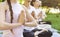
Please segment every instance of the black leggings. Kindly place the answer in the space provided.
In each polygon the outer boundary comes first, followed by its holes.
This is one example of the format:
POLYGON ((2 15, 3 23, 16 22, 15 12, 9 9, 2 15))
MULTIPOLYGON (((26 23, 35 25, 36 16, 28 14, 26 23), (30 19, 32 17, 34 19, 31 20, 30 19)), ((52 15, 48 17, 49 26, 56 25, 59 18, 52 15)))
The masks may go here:
POLYGON ((38 24, 41 24, 41 22, 46 22, 44 23, 42 24, 47 24, 51 25, 52 24, 51 21, 38 21, 38 24))
MULTIPOLYGON (((34 33, 37 31, 41 31, 43 29, 39 30, 41 29, 35 29, 31 31, 27 30, 24 30, 23 35, 25 37, 34 37, 34 33)), ((38 34, 38 37, 51 37, 52 36, 52 32, 48 30, 48 33, 47 31, 41 32, 43 33, 38 34)))
POLYGON ((25 30, 24 28, 23 36, 26 37, 34 37, 34 33, 28 30, 25 30))

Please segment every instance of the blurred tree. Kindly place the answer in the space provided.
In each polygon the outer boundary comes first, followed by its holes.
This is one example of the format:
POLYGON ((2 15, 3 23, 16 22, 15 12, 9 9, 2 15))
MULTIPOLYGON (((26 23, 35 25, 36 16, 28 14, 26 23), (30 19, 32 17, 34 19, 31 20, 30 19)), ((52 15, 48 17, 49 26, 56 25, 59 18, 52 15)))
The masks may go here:
POLYGON ((0 0, 1 3, 2 0, 0 0))
POLYGON ((49 7, 53 6, 54 7, 58 6, 58 3, 60 3, 60 0, 40 0, 42 1, 42 5, 45 6, 49 6, 49 7))
POLYGON ((19 0, 19 3, 22 4, 24 3, 24 0, 19 0))
POLYGON ((19 0, 19 3, 22 3, 22 0, 19 0))
POLYGON ((4 2, 6 0, 0 0, 0 2, 4 2))
POLYGON ((3 3, 5 0, 2 0, 3 3))

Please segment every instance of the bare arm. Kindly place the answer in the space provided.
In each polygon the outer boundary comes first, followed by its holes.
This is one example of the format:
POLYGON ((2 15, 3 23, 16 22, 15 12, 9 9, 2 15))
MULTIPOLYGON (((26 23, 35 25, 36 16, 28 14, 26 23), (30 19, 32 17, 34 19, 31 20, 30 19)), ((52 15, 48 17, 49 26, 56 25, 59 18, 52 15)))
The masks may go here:
POLYGON ((33 26, 37 26, 37 22, 36 21, 32 16, 33 15, 29 14, 27 8, 24 7, 24 8, 26 12, 26 19, 27 17, 29 22, 25 22, 25 26, 31 26, 29 27, 33 26))
POLYGON ((5 8, 6 10, 5 4, 1 4, 0 2, 0 30, 5 30, 14 28, 21 25, 22 24, 16 23, 13 24, 5 22, 5 8))
POLYGON ((32 22, 34 21, 30 22, 26 22, 25 25, 25 26, 32 27, 36 27, 38 25, 34 22, 36 21, 32 22))
POLYGON ((37 15, 36 17, 34 10, 31 14, 35 19, 37 19, 37 15))
POLYGON ((38 15, 38 19, 42 18, 42 13, 41 11, 38 15))
POLYGON ((22 24, 26 23, 25 22, 25 14, 23 10, 22 9, 20 16, 19 14, 18 22, 22 24))
POLYGON ((10 24, 12 23, 0 22, 0 30, 6 30, 10 29, 15 28, 21 25, 20 23, 18 24, 19 23, 14 23, 10 24))
POLYGON ((38 19, 42 18, 43 19, 47 18, 46 17, 46 15, 44 11, 41 11, 38 15, 38 19))

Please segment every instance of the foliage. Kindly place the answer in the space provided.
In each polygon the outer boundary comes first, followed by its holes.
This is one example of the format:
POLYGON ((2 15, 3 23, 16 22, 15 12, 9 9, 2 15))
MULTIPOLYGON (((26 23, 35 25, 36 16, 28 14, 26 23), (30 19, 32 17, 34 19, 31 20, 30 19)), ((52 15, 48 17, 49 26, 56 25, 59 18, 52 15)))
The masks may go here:
POLYGON ((0 1, 1 3, 1 0, 0 1))
POLYGON ((59 30, 60 33, 60 14, 53 14, 49 13, 48 15, 47 13, 47 19, 46 17, 45 21, 51 21, 52 25, 53 28, 59 30))

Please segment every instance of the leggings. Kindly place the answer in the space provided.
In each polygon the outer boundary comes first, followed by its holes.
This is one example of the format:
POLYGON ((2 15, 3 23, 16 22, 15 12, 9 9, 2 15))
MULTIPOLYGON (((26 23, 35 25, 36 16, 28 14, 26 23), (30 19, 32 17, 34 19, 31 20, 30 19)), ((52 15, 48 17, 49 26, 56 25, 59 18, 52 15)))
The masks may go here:
MULTIPOLYGON (((32 31, 26 30, 24 30, 23 35, 25 37, 35 37, 34 34, 36 31, 41 31, 43 29, 33 29, 32 31)), ((41 32, 43 33, 38 34, 38 37, 51 37, 52 36, 52 32, 48 30, 48 33, 47 31, 41 32)))

